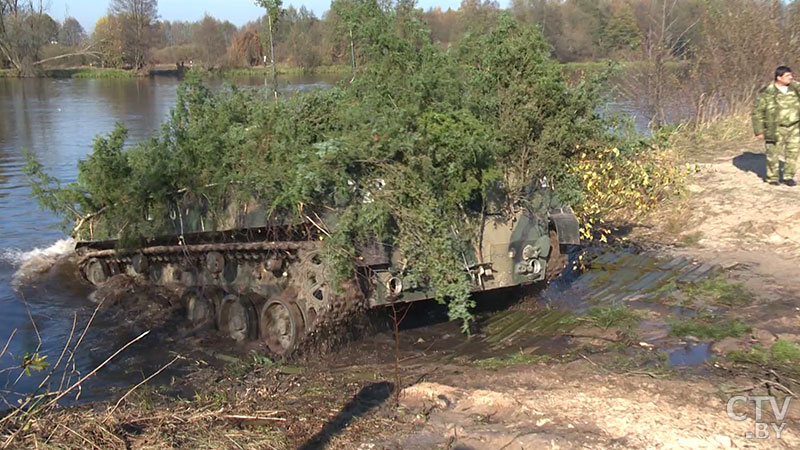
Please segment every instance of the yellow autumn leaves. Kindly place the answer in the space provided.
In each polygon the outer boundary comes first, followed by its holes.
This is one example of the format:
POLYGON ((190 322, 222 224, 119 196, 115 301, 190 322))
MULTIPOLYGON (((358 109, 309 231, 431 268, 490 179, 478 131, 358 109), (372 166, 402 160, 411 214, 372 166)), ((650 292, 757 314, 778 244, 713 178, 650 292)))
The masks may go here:
POLYGON ((620 224, 631 220, 650 210, 666 197, 681 190, 690 169, 679 165, 670 152, 653 148, 648 148, 635 152, 622 152, 615 147, 589 153, 584 152, 572 163, 568 167, 569 172, 580 180, 583 186, 583 201, 575 207, 575 211, 581 224, 581 238, 585 240, 596 239, 606 243, 612 231, 611 223, 620 224))

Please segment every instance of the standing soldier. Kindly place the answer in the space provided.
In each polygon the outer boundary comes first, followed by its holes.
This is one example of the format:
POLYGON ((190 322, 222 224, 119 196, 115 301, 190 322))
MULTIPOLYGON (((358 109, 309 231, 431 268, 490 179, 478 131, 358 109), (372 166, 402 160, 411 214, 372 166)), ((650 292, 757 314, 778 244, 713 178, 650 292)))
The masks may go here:
POLYGON ((794 178, 796 170, 797 157, 800 150, 800 92, 796 83, 792 83, 793 77, 790 67, 780 66, 776 68, 774 81, 760 90, 752 116, 753 131, 757 138, 765 140, 766 148, 766 181, 771 185, 777 185, 781 182, 788 186, 797 186, 794 178), (779 157, 784 156, 784 171, 782 179, 779 173, 779 157))

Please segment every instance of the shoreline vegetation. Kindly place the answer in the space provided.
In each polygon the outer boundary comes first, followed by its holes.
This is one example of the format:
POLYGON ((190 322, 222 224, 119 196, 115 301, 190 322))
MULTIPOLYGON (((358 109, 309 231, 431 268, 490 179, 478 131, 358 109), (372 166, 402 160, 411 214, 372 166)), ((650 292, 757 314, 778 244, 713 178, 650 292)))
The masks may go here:
MULTIPOLYGON (((87 66, 47 69, 41 72, 36 78, 50 78, 63 79, 67 78, 86 79, 112 79, 135 78, 158 76, 178 76, 182 73, 173 65, 158 64, 139 71, 131 69, 102 68, 87 66)), ((558 64, 564 73, 599 73, 613 66, 623 69, 641 69, 647 65, 648 61, 623 61, 597 60, 595 61, 567 62, 558 64)), ((184 71, 193 70, 223 78, 271 77, 271 66, 236 67, 207 69, 199 67, 186 67, 184 71)), ((351 70, 350 66, 342 64, 318 66, 311 70, 296 65, 284 64, 277 64, 276 69, 278 75, 307 75, 348 74, 351 70)), ((19 73, 13 69, 0 69, 0 78, 19 78, 19 73)), ((666 64, 667 68, 673 70, 681 67, 686 64, 677 60, 666 64)))
MULTIPOLYGON (((140 71, 129 69, 99 68, 88 66, 65 68, 49 69, 42 71, 36 78, 73 79, 114 79, 137 78, 157 76, 179 76, 189 70, 197 71, 214 76, 224 78, 265 77, 271 77, 271 67, 266 66, 239 68, 206 69, 199 67, 186 67, 182 72, 173 65, 157 65, 140 71)), ((308 71, 301 67, 283 64, 279 64, 276 69, 278 75, 295 75, 344 74, 350 72, 351 68, 345 65, 338 65, 320 66, 308 71)), ((0 78, 19 78, 19 73, 13 69, 0 69, 0 78)))

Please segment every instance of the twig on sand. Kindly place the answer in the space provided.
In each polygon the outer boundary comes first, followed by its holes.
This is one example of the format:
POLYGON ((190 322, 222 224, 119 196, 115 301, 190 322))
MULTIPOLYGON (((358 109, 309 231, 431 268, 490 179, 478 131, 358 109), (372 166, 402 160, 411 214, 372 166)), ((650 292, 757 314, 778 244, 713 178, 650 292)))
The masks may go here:
POLYGON ((725 394, 729 394, 741 392, 751 391, 757 388, 759 386, 757 385, 753 385, 745 387, 723 390, 721 391, 725 394))
POLYGON ((107 413, 106 417, 103 421, 104 424, 117 409, 120 405, 130 394, 143 385, 162 372, 178 360, 182 358, 180 355, 176 355, 171 361, 149 376, 133 387, 129 390, 119 399, 111 410, 107 413))
POLYGON ((668 376, 668 374, 657 374, 652 372, 646 371, 628 371, 621 374, 622 375, 646 375, 652 378, 658 379, 661 378, 668 376))
POLYGON ((126 446, 126 442, 121 438, 115 434, 113 433, 104 426, 99 424, 98 428, 113 438, 121 443, 124 448, 126 446))
POLYGON ((236 441, 226 434, 225 437, 231 441, 235 446, 242 450, 244 450, 244 448, 238 443, 236 441))
POLYGON ((785 375, 779 375, 776 371, 771 369, 770 372, 776 379, 783 379, 791 381, 791 382, 796 384, 800 384, 800 381, 798 380, 785 375))
POLYGON ((582 354, 579 354, 579 356, 587 361, 594 366, 599 368, 607 372, 607 373, 616 375, 616 373, 596 363, 586 356, 582 354))
POLYGON ((787 394, 795 398, 799 398, 798 395, 788 388, 782 384, 775 381, 761 379, 760 381, 764 384, 768 386, 774 386, 782 390, 787 394))
POLYGON ((641 371, 635 370, 619 373, 606 368, 596 363, 583 354, 579 354, 582 358, 586 360, 593 365, 605 371, 610 374, 623 376, 630 375, 646 375, 652 378, 658 379, 659 378, 663 378, 667 376, 666 374, 661 375, 647 371, 641 371))
POLYGON ((288 419, 280 417, 257 416, 243 415, 225 415, 224 418, 233 420, 244 421, 273 421, 284 422, 288 419))
POLYGON ((400 359, 399 362, 403 362, 420 357, 425 356, 430 349, 432 348, 435 343, 435 341, 434 341, 426 348, 421 352, 417 354, 405 357, 400 359))
POLYGON ((99 447, 87 438, 75 431, 65 425, 59 423, 56 427, 60 426, 65 429, 69 432, 78 437, 90 445, 94 448, 98 450, 102 450, 99 447))

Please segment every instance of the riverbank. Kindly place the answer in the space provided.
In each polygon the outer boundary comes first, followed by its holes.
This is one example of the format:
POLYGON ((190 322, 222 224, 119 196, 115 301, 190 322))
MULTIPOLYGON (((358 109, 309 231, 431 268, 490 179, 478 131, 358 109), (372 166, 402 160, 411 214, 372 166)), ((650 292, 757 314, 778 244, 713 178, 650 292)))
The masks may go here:
MULTIPOLYGON (((272 77, 272 67, 228 68, 207 70, 199 67, 192 68, 188 67, 182 70, 177 69, 174 65, 157 65, 140 71, 107 68, 87 67, 49 69, 42 72, 39 78, 47 78, 106 79, 117 79, 153 76, 182 76, 185 70, 197 70, 216 77, 227 78, 262 77, 272 77)), ((309 70, 299 67, 279 64, 276 69, 278 75, 286 75, 293 76, 313 74, 321 75, 330 74, 345 74, 350 72, 350 66, 342 65, 320 66, 309 70)), ((18 78, 18 72, 12 69, 1 69, 0 78, 18 78)))
MULTIPOLYGON (((335 74, 346 74, 351 72, 351 67, 347 65, 341 65, 319 66, 309 70, 301 67, 278 64, 276 70, 278 75, 335 74)), ((207 71, 209 73, 226 78, 257 77, 272 77, 272 68, 269 66, 259 66, 261 67, 239 68, 226 68, 207 71)))
MULTIPOLYGON (((200 67, 192 67, 186 66, 184 70, 179 70, 172 64, 162 64, 140 71, 107 68, 85 67, 50 69, 46 70, 40 74, 38 78, 75 79, 121 79, 154 76, 167 76, 178 77, 182 76, 185 70, 197 70, 222 79, 249 78, 270 78, 272 74, 271 66, 260 66, 244 68, 224 68, 207 70, 200 67)), ((620 70, 643 69, 648 65, 645 61, 620 62, 602 61, 590 61, 586 62, 572 62, 560 64, 566 74, 591 74, 603 72, 614 66, 620 70)), ((332 65, 320 66, 310 69, 278 63, 276 71, 279 76, 326 75, 340 75, 344 77, 351 73, 352 69, 350 65, 332 65)), ((15 78, 19 76, 17 71, 13 69, 0 69, 0 78, 15 78)), ((666 66, 672 71, 682 67, 683 63, 670 63, 666 66)))
MULTIPOLYGON (((95 79, 118 78, 132 78, 142 76, 133 71, 117 69, 88 67, 80 67, 76 68, 49 69, 40 73, 39 78, 55 78, 59 79, 68 78, 84 79, 89 78, 95 79)), ((0 78, 19 78, 18 72, 13 69, 4 69, 0 71, 0 78)))
MULTIPOLYGON (((84 67, 49 69, 45 71, 39 76, 45 78, 131 78, 145 76, 178 76, 182 73, 172 64, 160 64, 141 71, 108 68, 84 67)), ((561 64, 564 71, 570 73, 574 72, 595 73, 608 69, 612 64, 623 69, 643 68, 648 64, 644 61, 621 62, 599 61, 589 61, 587 62, 571 62, 561 64)), ((224 78, 263 77, 272 77, 272 71, 271 66, 261 66, 242 68, 224 68, 207 70, 199 67, 191 67, 192 70, 198 70, 224 78)), ((318 66, 310 69, 284 64, 278 64, 276 70, 278 75, 337 74, 348 74, 353 69, 348 65, 332 65, 318 66)), ((17 71, 10 69, 0 69, 0 78, 13 78, 18 77, 17 71)), ((675 69, 680 67, 682 63, 669 63, 668 68, 675 69)), ((191 68, 187 65, 186 70, 191 68)))

